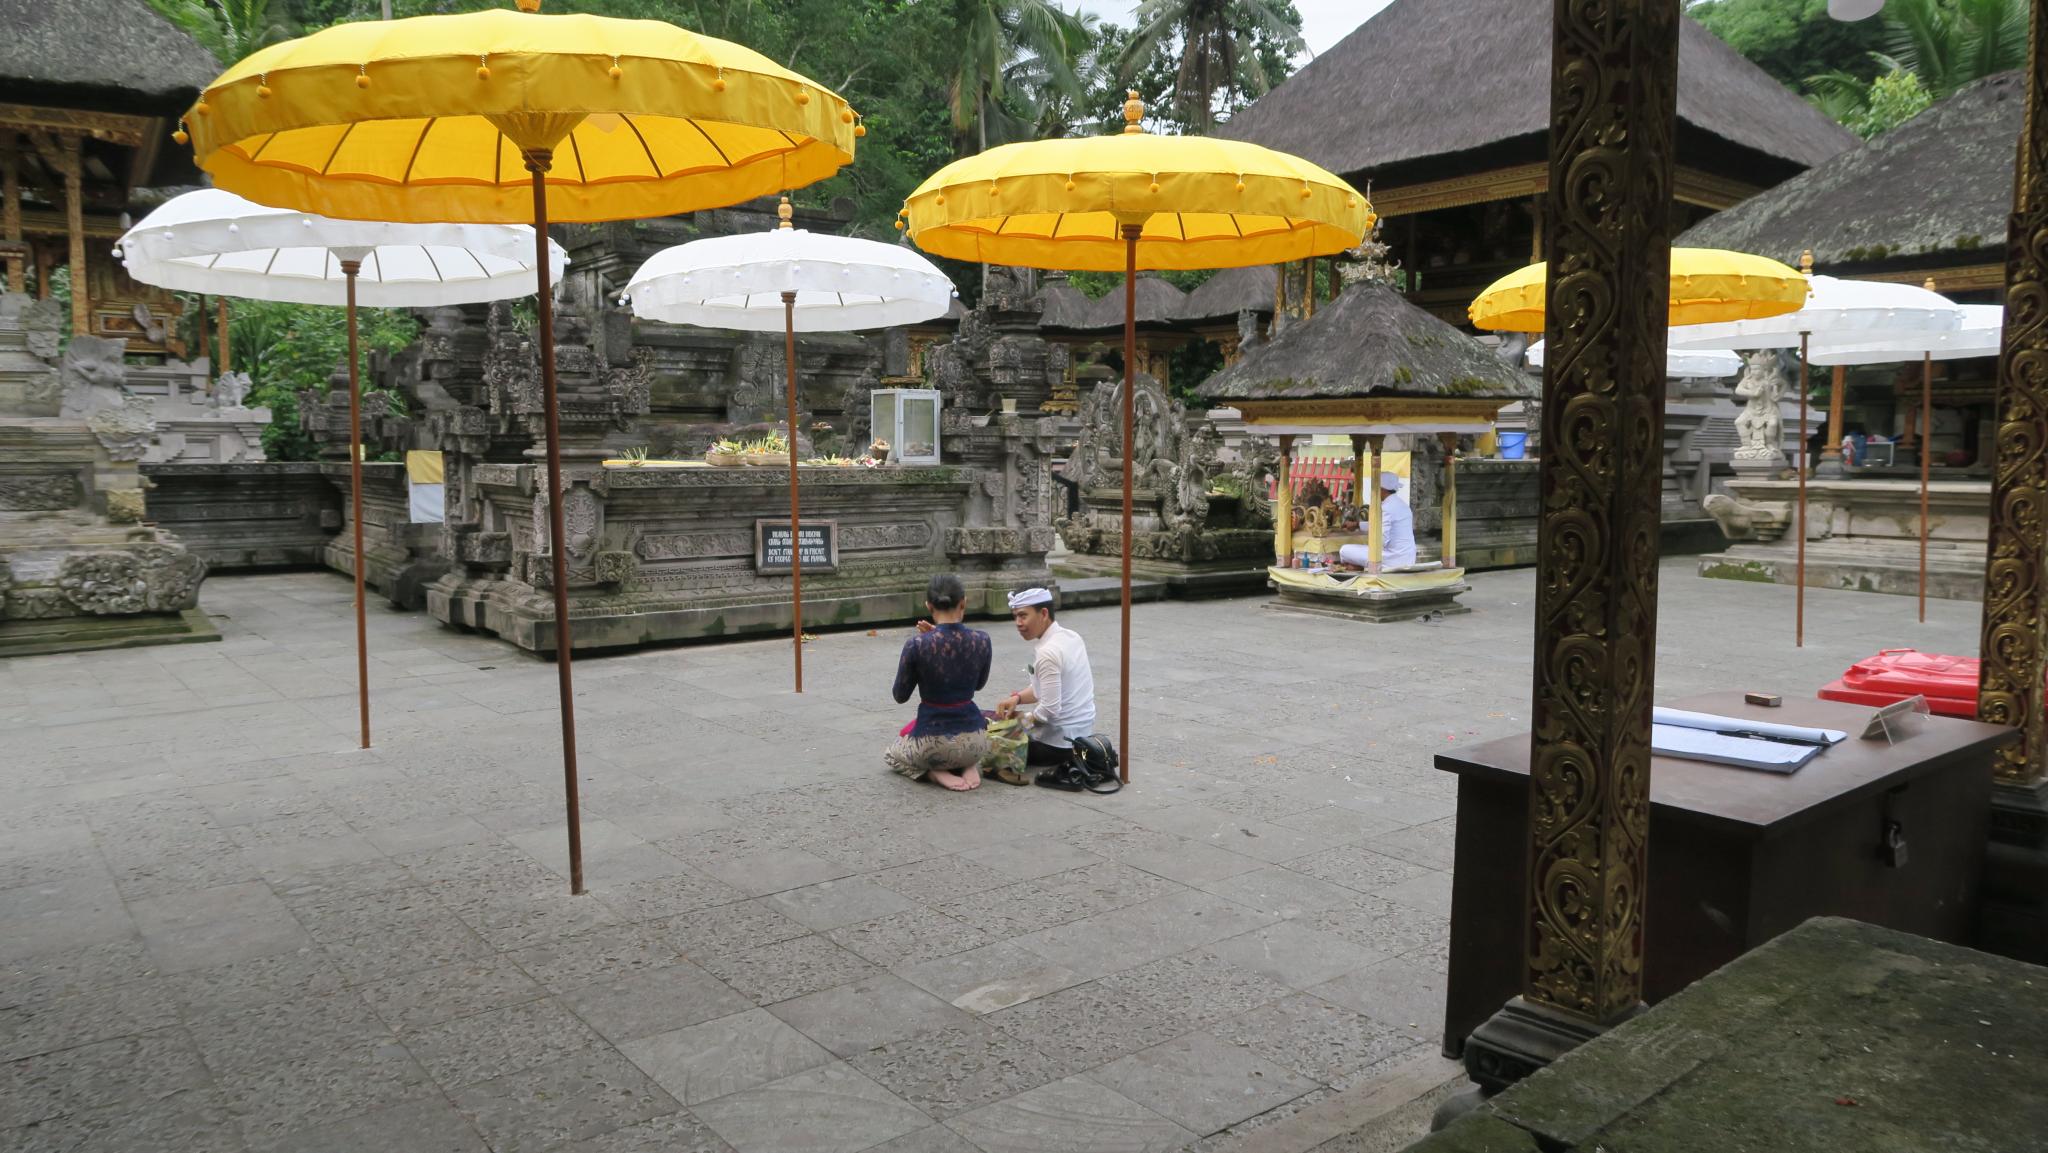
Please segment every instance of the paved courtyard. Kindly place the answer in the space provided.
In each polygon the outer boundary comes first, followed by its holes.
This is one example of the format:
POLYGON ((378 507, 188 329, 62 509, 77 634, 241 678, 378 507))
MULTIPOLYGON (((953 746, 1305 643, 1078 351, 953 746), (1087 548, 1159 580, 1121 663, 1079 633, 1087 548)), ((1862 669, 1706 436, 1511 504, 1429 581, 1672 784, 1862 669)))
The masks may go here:
MULTIPOLYGON (((1139 606, 1132 788, 1101 798, 990 784, 961 797, 887 775, 877 754, 908 714, 886 694, 903 632, 826 634, 807 648, 808 694, 790 694, 787 645, 762 641, 578 662, 587 897, 568 897, 553 667, 414 615, 373 608, 370 630, 376 748, 357 751, 349 583, 326 573, 213 578, 203 591, 222 643, 0 662, 0 1151, 497 1153, 1131 1151, 1231 1148, 1419 1069, 1435 1080, 1455 801, 1431 755, 1527 724, 1532 573, 1476 576, 1472 614, 1431 625, 1351 625, 1272 614, 1252 600, 1139 606)), ((1806 650, 1792 648, 1790 589, 1698 579, 1677 559, 1664 569, 1659 697, 1740 686, 1801 695, 1880 646, 1975 653, 1978 606, 1936 601, 1920 627, 1909 598, 1811 593, 1806 650)), ((1114 609, 1063 616, 1092 643, 1106 731, 1115 725, 1114 609)), ((994 622, 997 690, 1021 683, 1027 649, 1005 622, 994 622)))

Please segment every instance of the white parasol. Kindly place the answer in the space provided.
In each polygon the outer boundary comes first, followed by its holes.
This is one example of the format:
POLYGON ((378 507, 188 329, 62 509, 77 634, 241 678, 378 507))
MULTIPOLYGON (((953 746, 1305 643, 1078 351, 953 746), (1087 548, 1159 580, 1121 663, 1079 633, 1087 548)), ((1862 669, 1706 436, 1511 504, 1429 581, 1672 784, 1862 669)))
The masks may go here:
MULTIPOLYGON (((533 230, 529 226, 496 224, 406 224, 337 220, 259 205, 231 193, 211 188, 180 195, 156 209, 124 235, 115 250, 132 280, 176 291, 303 304, 341 306, 347 309, 350 439, 361 746, 370 747, 366 636, 357 307, 423 307, 484 302, 534 295, 538 284, 533 230)), ((551 282, 557 282, 567 258, 563 248, 549 241, 551 282)))
MULTIPOLYGON (((1771 318, 1676 327, 1669 331, 1668 347, 1677 350, 1716 348, 1743 350, 1799 348, 1798 390, 1800 399, 1795 597, 1795 647, 1803 646, 1804 566, 1806 538, 1807 422, 1808 404, 1807 371, 1810 341, 1849 343, 1865 336, 1879 340, 1895 334, 1955 332, 1961 325, 1963 315, 1957 305, 1930 289, 1886 282, 1854 280, 1810 275, 1808 302, 1799 310, 1771 318)), ((1802 271, 1811 271, 1811 252, 1802 259, 1802 271)))
POLYGON ((781 226, 769 232, 708 238, 661 251, 642 264, 623 292, 637 317, 712 328, 784 332, 785 344, 794 629, 794 691, 802 693, 802 601, 795 333, 860 330, 909 324, 944 315, 955 294, 951 280, 925 257, 910 248, 861 239, 813 233, 791 227, 792 209, 786 197, 778 207, 781 226))
MULTIPOLYGON (((1735 351, 1724 349, 1713 350, 1669 351, 1666 358, 1666 374, 1674 379, 1732 377, 1742 371, 1743 361, 1735 351)), ((1540 369, 1544 365, 1546 341, 1538 340, 1527 349, 1526 360, 1531 367, 1540 369)))
MULTIPOLYGON (((1923 362, 1920 431, 1920 504, 1918 598, 1919 620, 1925 622, 1929 515, 1932 362, 1997 356, 2001 349, 2004 308, 1998 305, 1960 305, 1961 326, 1951 331, 1863 333, 1842 341, 1817 344, 1812 351, 1812 363, 1824 366, 1848 366, 1905 362, 1917 357, 1923 362)), ((1839 436, 1839 430, 1830 430, 1831 437, 1839 436)))

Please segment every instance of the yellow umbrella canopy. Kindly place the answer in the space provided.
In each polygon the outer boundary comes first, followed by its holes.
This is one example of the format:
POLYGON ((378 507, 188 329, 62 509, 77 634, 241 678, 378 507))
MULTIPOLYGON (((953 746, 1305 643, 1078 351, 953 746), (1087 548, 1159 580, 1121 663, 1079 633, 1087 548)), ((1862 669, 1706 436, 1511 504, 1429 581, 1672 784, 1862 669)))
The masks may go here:
POLYGON ((199 162, 221 186, 258 202, 343 218, 400 221, 530 222, 534 216, 525 152, 553 150, 546 186, 552 220, 582 222, 655 216, 728 204, 821 181, 851 161, 859 118, 840 96, 748 49, 658 21, 492 11, 344 24, 252 54, 210 84, 181 123, 199 162))
MULTIPOLYGON (((1809 289, 1806 276, 1790 267, 1765 257, 1718 249, 1673 248, 1670 252, 1669 326, 1767 318, 1795 311, 1804 306, 1809 289)), ((1467 310, 1474 326, 1484 330, 1544 333, 1547 261, 1526 266, 1496 281, 1475 298, 1467 310)))
POLYGON ((952 163, 923 182, 907 200, 900 224, 925 251, 967 261, 1070 270, 1123 271, 1130 261, 1125 226, 1140 225, 1135 266, 1146 270, 1201 269, 1273 264, 1333 254, 1356 246, 1375 220, 1367 199, 1345 181, 1308 161, 1248 143, 1214 138, 1151 135, 1138 128, 1144 111, 1134 93, 1124 107, 1127 126, 1123 135, 1047 140, 1002 146, 952 163))

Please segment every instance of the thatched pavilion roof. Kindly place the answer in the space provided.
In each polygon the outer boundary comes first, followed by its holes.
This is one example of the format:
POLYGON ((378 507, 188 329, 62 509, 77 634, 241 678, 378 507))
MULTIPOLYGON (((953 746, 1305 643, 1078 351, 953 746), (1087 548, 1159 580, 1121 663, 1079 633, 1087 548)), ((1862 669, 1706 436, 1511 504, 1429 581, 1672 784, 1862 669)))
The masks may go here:
POLYGON ((1809 247, 1822 267, 1861 264, 1944 253, 1981 250, 1983 262, 2000 262, 2011 205, 2016 145, 2025 112, 2025 73, 2016 70, 1972 84, 1883 135, 1689 229, 1673 243, 1691 246, 1730 248, 1793 262, 1809 247))
POLYGON ((1196 323, 1233 320, 1243 310, 1268 315, 1274 310, 1277 272, 1275 266, 1266 265, 1226 269, 1218 272, 1188 295, 1181 311, 1181 320, 1196 323))
POLYGON ((1397 291, 1379 283, 1359 282, 1348 286, 1335 301, 1321 305, 1315 315, 1286 329, 1279 337, 1251 349, 1235 364, 1209 377, 1195 392, 1206 400, 1223 404, 1254 400, 1325 400, 1382 397, 1499 398, 1503 403, 1539 396, 1540 380, 1500 360, 1488 346, 1406 301, 1397 291))
POLYGON ((141 0, 0 0, 0 101, 53 104, 174 117, 222 68, 210 53, 141 0))
POLYGON ((1066 331, 1090 331, 1089 313, 1094 302, 1064 277, 1056 278, 1043 278, 1037 297, 1044 306, 1040 322, 1042 328, 1066 331))
MULTIPOLYGON (((1548 132, 1553 4, 1548 0, 1397 0, 1278 87, 1233 117, 1221 133, 1303 156, 1341 175, 1367 173, 1391 164, 1453 154, 1548 132)), ((1677 115, 1682 123, 1770 157, 1808 168, 1852 147, 1856 138, 1765 74, 1692 19, 1682 19, 1677 115)))
MULTIPOLYGON (((1135 318, 1138 324, 1168 325, 1179 322, 1188 295, 1158 276, 1141 273, 1136 282, 1135 318)), ((1122 329, 1125 321, 1125 295, 1120 286, 1089 304, 1084 330, 1122 329)))

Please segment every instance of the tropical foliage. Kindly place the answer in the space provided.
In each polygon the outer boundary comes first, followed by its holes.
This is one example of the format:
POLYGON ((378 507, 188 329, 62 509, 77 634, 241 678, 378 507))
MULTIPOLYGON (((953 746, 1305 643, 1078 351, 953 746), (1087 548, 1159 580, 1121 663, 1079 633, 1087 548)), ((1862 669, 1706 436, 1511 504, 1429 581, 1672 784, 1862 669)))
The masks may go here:
POLYGON ((1141 0, 1135 12, 1136 26, 1120 58, 1121 75, 1129 79, 1157 62, 1163 53, 1173 60, 1172 112, 1186 132, 1208 132, 1220 118, 1267 91, 1288 73, 1290 60, 1307 50, 1301 35, 1301 17, 1289 0, 1141 0))
MULTIPOLYGON (((347 344, 343 309, 236 299, 230 306, 230 350, 233 369, 249 373, 252 385, 246 404, 271 408, 273 421, 263 432, 265 452, 274 460, 313 459, 316 445, 299 429, 298 392, 307 389, 326 390, 337 370, 345 368, 347 344)), ((359 315, 360 378, 366 380, 370 355, 402 349, 415 339, 419 324, 407 313, 399 310, 361 309, 359 315)), ((367 388, 363 397, 368 413, 404 403, 399 395, 367 388)), ((197 316, 196 302, 189 302, 185 314, 197 316)))
POLYGON ((225 65, 234 63, 263 47, 288 39, 298 32, 282 0, 148 0, 153 8, 190 35, 225 65))

